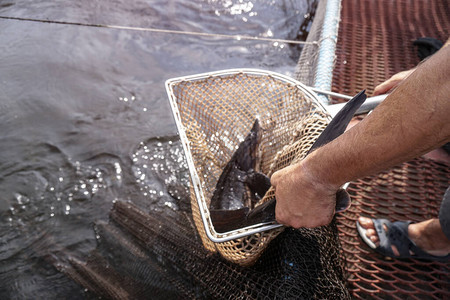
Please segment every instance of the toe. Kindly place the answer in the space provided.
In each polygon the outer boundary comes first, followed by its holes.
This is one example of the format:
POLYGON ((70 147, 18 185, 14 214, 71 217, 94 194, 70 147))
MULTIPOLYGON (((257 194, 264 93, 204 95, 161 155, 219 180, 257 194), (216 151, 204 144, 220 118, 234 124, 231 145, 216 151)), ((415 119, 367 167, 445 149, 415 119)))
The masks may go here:
POLYGON ((379 240, 377 236, 371 236, 370 239, 377 247, 379 243, 379 240))
POLYGON ((359 220, 360 225, 366 229, 374 229, 374 225, 372 220, 369 218, 363 217, 359 217, 358 222, 359 220))
POLYGON ((376 243, 375 244, 379 242, 379 239, 377 234, 375 230, 373 229, 369 229, 366 231, 366 235, 372 242, 376 243))

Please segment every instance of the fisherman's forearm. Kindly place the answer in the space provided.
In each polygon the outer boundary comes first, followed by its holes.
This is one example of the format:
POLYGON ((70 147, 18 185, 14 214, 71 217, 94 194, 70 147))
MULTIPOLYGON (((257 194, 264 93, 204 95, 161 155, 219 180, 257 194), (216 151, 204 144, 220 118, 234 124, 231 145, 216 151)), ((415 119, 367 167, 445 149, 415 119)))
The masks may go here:
POLYGON ((450 47, 445 47, 423 64, 412 74, 371 114, 358 124, 334 141, 310 154, 303 162, 306 169, 317 175, 318 180, 334 186, 339 186, 344 183, 382 170, 404 161, 414 158, 442 145, 450 139, 450 122, 448 122, 450 113, 450 47))

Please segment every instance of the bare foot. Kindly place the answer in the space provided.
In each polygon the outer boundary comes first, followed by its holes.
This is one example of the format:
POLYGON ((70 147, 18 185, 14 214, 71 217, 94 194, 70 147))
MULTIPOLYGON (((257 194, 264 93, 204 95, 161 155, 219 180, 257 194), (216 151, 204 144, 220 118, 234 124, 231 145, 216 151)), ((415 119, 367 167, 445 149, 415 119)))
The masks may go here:
MULTIPOLYGON (((418 223, 410 224, 408 227, 408 234, 410 239, 420 248, 430 254, 436 256, 444 256, 450 253, 450 241, 443 233, 438 219, 431 219, 418 223)), ((377 247, 379 244, 379 239, 373 223, 370 218, 360 217, 358 221, 363 228, 367 229, 366 235, 377 247)), ((396 247, 392 244, 392 250, 395 255, 399 257, 399 253, 396 247)), ((383 224, 385 232, 388 230, 383 224)))

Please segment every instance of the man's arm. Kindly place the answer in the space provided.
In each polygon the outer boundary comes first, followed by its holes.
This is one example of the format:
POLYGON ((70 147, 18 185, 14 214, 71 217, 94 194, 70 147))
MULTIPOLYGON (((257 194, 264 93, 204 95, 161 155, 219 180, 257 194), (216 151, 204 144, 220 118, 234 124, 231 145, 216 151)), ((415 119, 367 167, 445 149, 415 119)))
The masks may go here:
POLYGON ((332 219, 334 212, 336 191, 342 184, 380 171, 423 154, 446 143, 450 138, 450 47, 444 47, 420 66, 391 93, 369 116, 335 140, 311 153, 301 162, 274 173, 271 179, 277 201, 276 218, 279 223, 294 227, 314 227, 328 224, 332 219))

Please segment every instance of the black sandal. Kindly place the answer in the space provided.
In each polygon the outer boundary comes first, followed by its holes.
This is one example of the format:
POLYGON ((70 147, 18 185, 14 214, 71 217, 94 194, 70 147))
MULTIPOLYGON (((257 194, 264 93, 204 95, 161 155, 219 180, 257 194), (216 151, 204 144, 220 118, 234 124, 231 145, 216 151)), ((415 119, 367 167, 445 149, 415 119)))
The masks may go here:
POLYGON ((362 239, 370 248, 383 255, 388 257, 406 259, 404 258, 422 259, 436 261, 446 261, 450 259, 450 254, 443 256, 435 256, 426 252, 417 246, 408 236, 408 227, 411 221, 401 221, 391 222, 385 219, 372 219, 376 231, 380 242, 378 248, 366 235, 366 229, 360 225, 357 220, 357 229, 362 239), (395 245, 400 255, 395 255, 392 249, 392 245, 395 245), (384 230, 383 225, 387 227, 387 232, 384 230))

